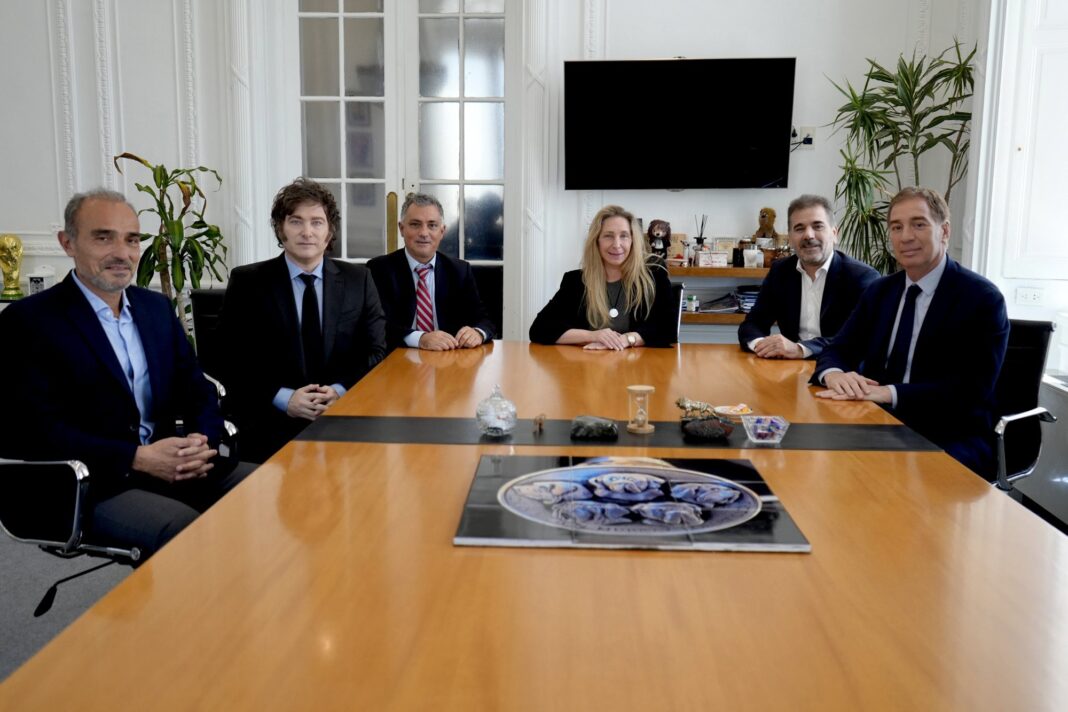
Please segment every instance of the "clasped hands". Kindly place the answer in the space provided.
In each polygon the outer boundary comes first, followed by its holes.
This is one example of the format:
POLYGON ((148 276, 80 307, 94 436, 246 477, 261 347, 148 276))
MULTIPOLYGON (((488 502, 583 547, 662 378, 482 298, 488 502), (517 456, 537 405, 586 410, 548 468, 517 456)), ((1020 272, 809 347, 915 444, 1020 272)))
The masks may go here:
MULTIPOLYGON (((621 351, 631 347, 632 345, 628 340, 627 334, 621 334, 609 328, 605 328, 589 332, 592 339, 582 347, 586 350, 612 350, 621 351)), ((634 335, 636 340, 634 346, 641 345, 643 342, 640 336, 635 332, 629 332, 634 335)))
POLYGON ((287 415, 294 418, 301 418, 313 421, 319 417, 323 412, 340 397, 332 386, 322 386, 315 384, 309 384, 294 391, 287 404, 286 411, 287 415))
POLYGON ((132 464, 132 469, 161 479, 170 483, 203 477, 212 469, 213 465, 210 461, 218 452, 208 446, 208 438, 204 434, 194 433, 184 437, 168 437, 137 448, 132 464))
POLYGON ((774 334, 760 339, 753 347, 753 351, 758 357, 772 359, 804 359, 804 351, 799 343, 794 342, 780 334, 774 334))
POLYGON ((816 397, 834 400, 866 400, 878 403, 892 403, 892 397, 890 388, 879 383, 854 371, 848 372, 835 371, 825 375, 823 379, 826 389, 815 393, 816 397))
POLYGON ((483 335, 476 329, 469 326, 463 326, 454 337, 445 331, 437 330, 423 333, 419 339, 419 348, 427 350, 440 351, 452 350, 460 348, 474 348, 483 345, 483 335))

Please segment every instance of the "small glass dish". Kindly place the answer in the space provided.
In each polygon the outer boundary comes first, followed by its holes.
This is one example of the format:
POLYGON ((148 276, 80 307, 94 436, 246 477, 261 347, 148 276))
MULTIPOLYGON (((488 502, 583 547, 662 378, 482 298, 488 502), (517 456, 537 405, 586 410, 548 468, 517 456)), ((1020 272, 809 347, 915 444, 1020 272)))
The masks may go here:
POLYGON ((777 445, 781 442, 790 424, 784 417, 775 415, 742 415, 741 419, 748 438, 752 442, 758 444, 777 445))

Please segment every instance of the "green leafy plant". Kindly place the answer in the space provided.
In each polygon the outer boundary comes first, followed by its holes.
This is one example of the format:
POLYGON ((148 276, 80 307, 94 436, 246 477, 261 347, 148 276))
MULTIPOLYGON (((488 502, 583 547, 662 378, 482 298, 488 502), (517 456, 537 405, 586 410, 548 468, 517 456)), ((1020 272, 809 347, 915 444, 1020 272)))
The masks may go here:
POLYGON ((847 100, 838 110, 832 125, 846 133, 841 177, 836 185, 836 199, 845 205, 840 227, 844 248, 885 274, 898 269, 886 235, 888 202, 895 192, 909 185, 945 186, 943 194, 948 202, 954 188, 967 173, 971 114, 963 106, 972 95, 974 84, 973 63, 976 47, 965 54, 958 41, 934 58, 901 55, 893 71, 870 59, 861 90, 846 82, 845 87, 831 81, 847 100), (937 185, 921 177, 921 155, 941 148, 949 153, 948 175, 939 176, 937 185))
POLYGON ((221 270, 226 271, 225 259, 227 250, 219 226, 208 223, 204 217, 207 204, 205 195, 197 180, 197 174, 211 174, 221 188, 222 180, 217 171, 206 167, 167 169, 163 164, 155 165, 134 154, 126 152, 114 157, 115 168, 121 173, 120 159, 135 161, 151 171, 152 185, 135 183, 136 189, 152 197, 153 206, 139 211, 156 215, 160 221, 157 233, 142 233, 141 240, 152 242, 143 252, 138 266, 136 279, 138 286, 148 287, 155 274, 159 274, 162 293, 175 305, 188 331, 192 328, 187 317, 190 308, 187 303, 179 307, 179 298, 187 282, 194 288, 199 288, 206 269, 215 279, 222 280, 221 270))

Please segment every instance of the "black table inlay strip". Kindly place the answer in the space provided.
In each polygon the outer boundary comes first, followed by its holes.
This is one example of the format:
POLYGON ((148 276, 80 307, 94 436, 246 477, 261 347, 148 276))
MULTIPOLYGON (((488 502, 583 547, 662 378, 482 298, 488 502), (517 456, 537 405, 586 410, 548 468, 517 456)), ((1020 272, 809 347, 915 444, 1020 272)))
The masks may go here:
POLYGON ((521 419, 512 433, 504 438, 482 437, 473 418, 392 417, 374 416, 324 416, 310 424, 296 439, 304 441, 392 443, 451 445, 494 444, 550 446, 575 445, 676 448, 687 447, 707 449, 746 448, 804 450, 901 451, 939 451, 938 447, 907 427, 900 425, 817 424, 792 423, 779 446, 756 445, 748 441, 743 428, 737 426, 726 443, 685 444, 679 421, 656 421, 656 431, 649 435, 637 435, 626 432, 625 423, 618 422, 620 433, 618 440, 611 442, 571 440, 569 420, 546 420, 541 434, 535 434, 533 420, 521 419))

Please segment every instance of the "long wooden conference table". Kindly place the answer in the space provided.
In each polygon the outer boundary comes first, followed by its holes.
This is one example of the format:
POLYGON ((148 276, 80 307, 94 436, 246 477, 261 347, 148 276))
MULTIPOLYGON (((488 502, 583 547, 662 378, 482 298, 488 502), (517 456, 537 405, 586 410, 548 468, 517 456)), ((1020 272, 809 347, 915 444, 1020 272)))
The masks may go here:
MULTIPOLYGON (((862 434, 843 449, 732 447, 717 449, 597 445, 421 444, 428 431, 415 428, 370 443, 357 432, 326 442, 308 437, 291 443, 0 685, 0 710, 326 709, 589 710, 763 709, 1068 710, 1068 539, 938 450, 871 450, 862 434), (748 458, 763 475, 812 545, 809 554, 454 547, 452 542, 479 457, 488 454, 748 458)), ((678 395, 718 404, 745 402, 757 412, 780 414, 796 424, 895 426, 896 420, 873 404, 820 402, 806 384, 812 363, 759 360, 732 347, 693 345, 612 353, 499 341, 478 350, 446 353, 397 350, 323 416, 335 435, 364 416, 406 427, 403 416, 472 419, 477 404, 498 383, 525 420, 543 413, 551 420, 589 413, 627 419, 626 384, 653 384, 652 420, 678 421, 678 395)))

